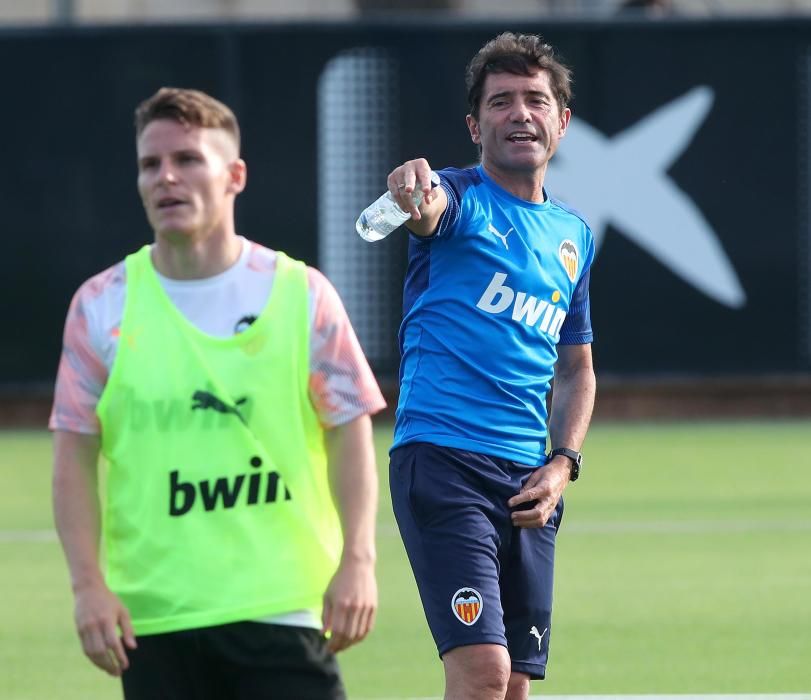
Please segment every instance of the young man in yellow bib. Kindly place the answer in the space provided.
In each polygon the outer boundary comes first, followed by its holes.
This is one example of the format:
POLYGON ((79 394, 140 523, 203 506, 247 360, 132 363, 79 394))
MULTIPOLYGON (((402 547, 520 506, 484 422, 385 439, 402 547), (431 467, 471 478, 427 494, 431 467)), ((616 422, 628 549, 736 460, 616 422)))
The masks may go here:
POLYGON ((336 292, 317 270, 236 235, 233 204, 247 183, 237 120, 229 108, 201 91, 163 88, 136 109, 138 188, 155 241, 84 283, 75 295, 67 319, 50 427, 54 432, 54 512, 75 595, 75 619, 84 652, 95 665, 122 680, 126 699, 345 698, 334 654, 365 638, 373 625, 377 602, 374 526, 378 494, 370 415, 386 405, 336 292), (106 467, 102 479, 96 474, 100 454, 106 467))

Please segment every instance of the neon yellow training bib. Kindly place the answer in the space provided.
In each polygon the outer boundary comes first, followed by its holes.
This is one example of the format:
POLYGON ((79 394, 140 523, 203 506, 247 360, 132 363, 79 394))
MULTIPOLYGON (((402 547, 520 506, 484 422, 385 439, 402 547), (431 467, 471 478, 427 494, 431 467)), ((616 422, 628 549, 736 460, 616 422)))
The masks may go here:
POLYGON ((108 463, 103 513, 103 540, 108 584, 130 610, 136 634, 151 634, 252 619, 303 609, 320 612, 322 595, 338 563, 341 547, 340 527, 329 489, 322 429, 309 399, 309 322, 307 272, 304 264, 279 253, 270 299, 260 316, 245 332, 223 340, 198 331, 175 307, 162 288, 151 263, 149 245, 126 258, 127 292, 116 358, 97 410, 102 428, 102 452, 108 463))

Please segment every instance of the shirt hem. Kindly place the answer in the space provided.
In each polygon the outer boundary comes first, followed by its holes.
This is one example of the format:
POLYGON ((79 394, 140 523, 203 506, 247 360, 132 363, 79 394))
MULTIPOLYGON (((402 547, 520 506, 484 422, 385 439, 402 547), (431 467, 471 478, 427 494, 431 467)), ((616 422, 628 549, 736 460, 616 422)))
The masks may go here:
MULTIPOLYGON (((470 451, 502 459, 510 460, 528 466, 541 466, 547 462, 544 452, 537 453, 524 451, 490 443, 481 442, 455 436, 425 434, 395 439, 389 453, 399 447, 418 442, 424 442, 439 446, 470 451)), ((545 445, 546 437, 541 442, 545 445)))
POLYGON ((305 599, 301 598, 291 601, 286 601, 282 604, 267 604, 241 608, 216 611, 197 612, 161 618, 133 619, 133 625, 136 635, 146 635, 180 631, 246 621, 255 621, 263 617, 267 618, 287 612, 304 609, 317 609, 320 603, 321 594, 305 599))
POLYGON ((364 415, 372 416, 387 408, 387 403, 382 397, 378 400, 370 401, 359 406, 354 410, 348 410, 332 416, 329 422, 323 422, 321 426, 325 429, 336 428, 346 424, 364 415))
POLYGON ((589 333, 590 334, 580 334, 560 335, 559 344, 566 345, 584 345, 593 343, 593 334, 589 333))

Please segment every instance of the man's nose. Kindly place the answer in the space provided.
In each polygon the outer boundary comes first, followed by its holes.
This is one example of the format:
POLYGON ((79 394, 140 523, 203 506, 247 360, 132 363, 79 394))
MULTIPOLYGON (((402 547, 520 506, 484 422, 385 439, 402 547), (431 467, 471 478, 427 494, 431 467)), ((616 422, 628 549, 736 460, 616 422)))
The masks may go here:
POLYGON ((177 178, 174 166, 169 159, 167 159, 162 161, 158 172, 158 178, 159 182, 167 182, 172 183, 177 181, 177 178))
POLYGON ((531 121, 531 113, 526 104, 522 101, 518 101, 514 104, 510 119, 515 122, 524 123, 531 121))

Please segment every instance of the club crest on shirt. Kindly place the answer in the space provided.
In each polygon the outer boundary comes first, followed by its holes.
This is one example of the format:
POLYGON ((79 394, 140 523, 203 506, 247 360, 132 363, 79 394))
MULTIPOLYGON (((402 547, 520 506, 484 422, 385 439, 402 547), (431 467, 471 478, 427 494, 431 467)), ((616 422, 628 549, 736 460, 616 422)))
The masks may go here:
POLYGON ((459 621, 468 626, 473 625, 480 617, 483 606, 483 599, 480 593, 474 589, 468 587, 459 589, 452 597, 452 610, 454 615, 459 621))
POLYGON ((560 244, 558 252, 560 260, 569 278, 572 282, 576 281, 579 264, 579 256, 577 248, 571 240, 567 239, 560 244))

